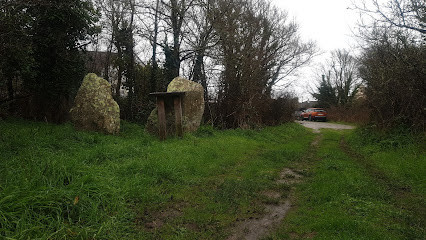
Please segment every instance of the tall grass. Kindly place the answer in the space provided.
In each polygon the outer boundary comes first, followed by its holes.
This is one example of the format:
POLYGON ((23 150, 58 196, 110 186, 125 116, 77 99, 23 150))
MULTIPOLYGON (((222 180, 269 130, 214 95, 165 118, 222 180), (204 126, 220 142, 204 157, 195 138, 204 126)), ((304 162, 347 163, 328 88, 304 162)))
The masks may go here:
POLYGON ((260 214, 264 209, 253 208, 256 202, 262 201, 258 193, 272 187, 280 169, 301 157, 306 151, 312 138, 304 128, 294 123, 261 130, 240 130, 218 131, 205 126, 193 134, 186 134, 183 140, 172 139, 162 142, 146 134, 141 126, 124 122, 119 137, 90 132, 75 131, 71 125, 56 125, 18 120, 0 121, 0 236, 12 239, 143 239, 160 238, 164 239, 223 238, 228 234, 229 228, 236 219, 260 214))

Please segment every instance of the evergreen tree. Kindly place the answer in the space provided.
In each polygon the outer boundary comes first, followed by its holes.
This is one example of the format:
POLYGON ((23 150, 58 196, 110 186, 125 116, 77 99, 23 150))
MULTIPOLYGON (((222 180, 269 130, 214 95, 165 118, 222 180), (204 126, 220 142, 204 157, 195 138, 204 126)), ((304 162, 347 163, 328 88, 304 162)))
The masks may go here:
POLYGON ((35 67, 35 78, 27 82, 34 98, 34 108, 37 118, 42 118, 58 122, 64 120, 69 107, 69 103, 76 92, 84 76, 85 68, 83 57, 81 52, 89 36, 95 32, 94 23, 98 18, 91 2, 86 0, 70 0, 66 1, 58 0, 43 0, 36 3, 38 4, 28 4, 28 13, 33 17, 32 30, 32 35, 34 58, 36 62, 35 67))
POLYGON ((332 85, 330 82, 330 79, 326 79, 324 74, 323 76, 322 74, 322 80, 317 88, 317 92, 313 94, 312 94, 318 101, 318 105, 321 107, 327 108, 329 107, 337 104, 336 90, 332 85))

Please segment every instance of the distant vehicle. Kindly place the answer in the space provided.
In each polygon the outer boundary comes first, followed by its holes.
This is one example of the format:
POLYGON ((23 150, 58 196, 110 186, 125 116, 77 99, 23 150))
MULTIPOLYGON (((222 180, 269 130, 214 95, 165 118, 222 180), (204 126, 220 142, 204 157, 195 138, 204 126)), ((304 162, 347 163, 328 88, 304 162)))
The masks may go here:
POLYGON ((314 121, 319 120, 326 121, 327 117, 327 112, 322 108, 308 108, 307 110, 303 111, 300 115, 300 120, 302 120, 302 121, 306 119, 310 121, 314 121))

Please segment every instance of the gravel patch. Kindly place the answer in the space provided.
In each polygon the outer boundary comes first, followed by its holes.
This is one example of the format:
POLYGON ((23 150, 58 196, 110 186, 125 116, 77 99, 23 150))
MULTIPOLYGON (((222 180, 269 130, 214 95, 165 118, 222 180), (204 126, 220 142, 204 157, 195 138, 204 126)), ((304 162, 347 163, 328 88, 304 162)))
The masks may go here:
POLYGON ((295 121, 298 123, 308 128, 309 128, 313 129, 315 133, 319 133, 320 131, 320 129, 334 129, 339 130, 350 129, 354 129, 355 127, 353 126, 341 124, 332 123, 324 122, 303 121, 302 121, 295 121))

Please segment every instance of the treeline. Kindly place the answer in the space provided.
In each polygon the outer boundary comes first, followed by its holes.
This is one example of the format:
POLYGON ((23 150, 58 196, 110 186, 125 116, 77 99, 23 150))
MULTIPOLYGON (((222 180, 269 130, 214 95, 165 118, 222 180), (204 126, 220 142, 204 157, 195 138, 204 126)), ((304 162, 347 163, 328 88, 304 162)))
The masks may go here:
POLYGON ((424 1, 416 0, 393 0, 382 4, 376 1, 364 2, 354 7, 365 16, 359 25, 357 33, 362 48, 359 54, 345 50, 337 50, 333 52, 329 62, 325 64, 317 81, 317 86, 312 95, 317 98, 319 106, 329 108, 329 117, 335 120, 371 123, 380 128, 387 129, 403 126, 408 127, 414 130, 425 131, 426 107, 426 17, 425 13, 426 7, 424 1))
POLYGON ((79 0, 59 1, 42 0, 38 1, 12 0, 2 0, 0 8, 0 115, 10 113, 21 116, 56 122, 61 122, 65 120, 73 97, 81 82, 85 72, 84 60, 80 50, 86 45, 90 43, 90 38, 96 31, 95 23, 99 17, 91 3, 79 0))
POLYGON ((120 104, 122 118, 134 121, 144 122, 153 107, 153 100, 148 97, 149 92, 162 91, 174 77, 181 75, 201 84, 205 91, 206 108, 205 121, 224 128, 247 127, 268 124, 276 124, 289 120, 297 101, 290 93, 274 93, 274 87, 284 78, 309 61, 315 52, 315 45, 311 42, 303 42, 299 37, 297 24, 266 0, 167 0, 162 1, 122 0, 73 0, 69 1, 53 0, 4 0, 1 5, 0 52, 0 97, 2 112, 10 112, 26 117, 56 122, 65 121, 74 96, 85 72, 96 72, 111 83, 113 95, 120 104))

